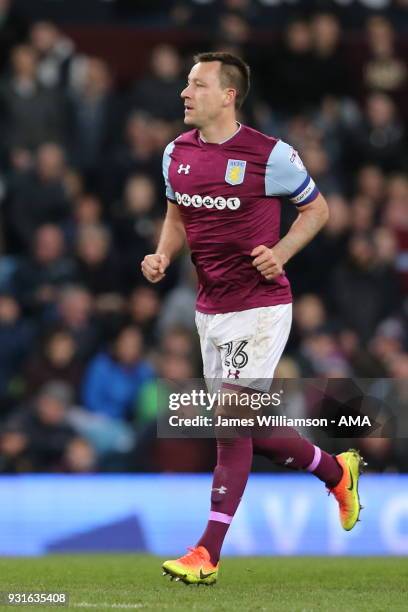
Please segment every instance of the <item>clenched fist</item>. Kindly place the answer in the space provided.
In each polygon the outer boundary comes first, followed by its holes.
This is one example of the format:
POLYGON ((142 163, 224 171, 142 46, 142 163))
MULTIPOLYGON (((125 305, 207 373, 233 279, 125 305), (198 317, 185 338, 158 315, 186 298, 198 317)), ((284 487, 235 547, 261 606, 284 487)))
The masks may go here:
POLYGON ((251 256, 255 258, 253 261, 253 266, 264 276, 266 280, 271 280, 282 274, 284 262, 277 252, 263 245, 259 245, 251 251, 251 256))
POLYGON ((156 283, 163 279, 165 275, 165 271, 169 265, 170 262, 167 256, 163 254, 150 254, 146 255, 141 264, 142 272, 146 279, 153 283, 156 283))

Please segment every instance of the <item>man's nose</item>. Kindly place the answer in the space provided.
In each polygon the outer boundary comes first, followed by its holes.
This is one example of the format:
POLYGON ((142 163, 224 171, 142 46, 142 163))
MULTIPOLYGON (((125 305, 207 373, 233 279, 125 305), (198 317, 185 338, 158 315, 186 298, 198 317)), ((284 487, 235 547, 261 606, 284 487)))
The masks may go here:
POLYGON ((182 99, 189 97, 189 85, 182 90, 180 95, 182 99))

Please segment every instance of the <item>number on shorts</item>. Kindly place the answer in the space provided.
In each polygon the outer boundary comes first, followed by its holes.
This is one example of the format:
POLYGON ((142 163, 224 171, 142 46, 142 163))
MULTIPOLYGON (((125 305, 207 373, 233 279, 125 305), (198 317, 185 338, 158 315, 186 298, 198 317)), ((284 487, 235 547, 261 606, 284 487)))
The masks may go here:
POLYGON ((247 365, 248 361, 248 355, 244 349, 248 343, 248 341, 242 340, 241 342, 240 340, 233 351, 233 342, 228 342, 220 347, 226 347, 226 353, 224 363, 227 367, 232 366, 238 369, 242 369, 247 365))

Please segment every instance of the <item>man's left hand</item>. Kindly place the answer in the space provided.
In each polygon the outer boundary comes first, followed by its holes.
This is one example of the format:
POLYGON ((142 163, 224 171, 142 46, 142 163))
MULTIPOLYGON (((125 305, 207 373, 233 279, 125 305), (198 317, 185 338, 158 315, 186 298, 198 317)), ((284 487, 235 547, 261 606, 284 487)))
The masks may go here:
POLYGON ((264 245, 259 245, 252 250, 251 256, 255 258, 253 261, 253 266, 264 276, 266 280, 271 280, 282 274, 284 261, 277 251, 269 248, 264 245))

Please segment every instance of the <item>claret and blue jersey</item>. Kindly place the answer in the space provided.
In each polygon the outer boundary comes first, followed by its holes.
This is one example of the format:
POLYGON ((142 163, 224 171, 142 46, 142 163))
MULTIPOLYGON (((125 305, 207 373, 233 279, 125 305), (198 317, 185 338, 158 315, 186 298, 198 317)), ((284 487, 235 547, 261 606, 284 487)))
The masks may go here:
POLYGON ((318 190, 295 150, 282 141, 268 136, 241 124, 235 134, 224 142, 215 144, 204 141, 196 129, 181 135, 166 147, 163 158, 163 169, 167 198, 179 208, 194 263, 197 269, 199 284, 197 302, 197 311, 213 314, 240 311, 257 307, 288 303, 292 301, 289 282, 284 274, 272 281, 267 281, 253 266, 250 254, 255 247, 263 244, 271 248, 279 241, 281 197, 286 196, 298 207, 305 206, 317 197, 318 190))

